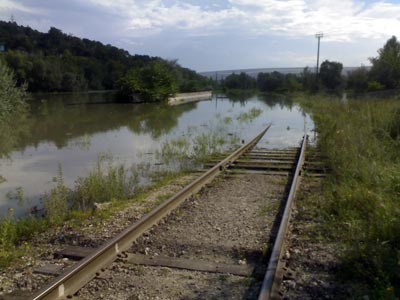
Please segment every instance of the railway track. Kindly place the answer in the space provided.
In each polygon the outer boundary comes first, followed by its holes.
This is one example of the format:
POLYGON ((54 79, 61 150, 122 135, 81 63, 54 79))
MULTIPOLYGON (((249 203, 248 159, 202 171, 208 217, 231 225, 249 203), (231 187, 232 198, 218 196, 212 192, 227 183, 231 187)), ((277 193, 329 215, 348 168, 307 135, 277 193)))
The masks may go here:
MULTIPOLYGON (((304 138, 300 147, 277 150, 254 148, 267 131, 267 127, 251 141, 218 163, 213 161, 205 165, 211 168, 191 183, 112 239, 96 249, 84 249, 77 247, 69 247, 57 254, 79 261, 57 277, 49 284, 27 299, 224 299, 278 299, 281 276, 283 249, 291 209, 303 166, 306 143, 304 138)), ((53 270, 50 264, 41 269, 46 270, 53 270)))

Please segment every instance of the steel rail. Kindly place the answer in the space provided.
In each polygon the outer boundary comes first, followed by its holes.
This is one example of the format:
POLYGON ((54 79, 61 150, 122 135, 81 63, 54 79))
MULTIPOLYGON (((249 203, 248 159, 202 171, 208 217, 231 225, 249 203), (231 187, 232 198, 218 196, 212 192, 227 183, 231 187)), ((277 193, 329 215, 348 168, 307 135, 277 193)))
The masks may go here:
POLYGON ((37 292, 31 299, 33 300, 46 299, 65 299, 72 296, 81 288, 96 276, 102 270, 111 264, 123 252, 129 249, 134 241, 147 230, 168 214, 185 200, 200 190, 205 185, 211 181, 221 172, 234 161, 244 153, 256 145, 259 140, 263 137, 271 125, 268 125, 263 131, 256 136, 248 143, 239 148, 219 163, 200 176, 191 183, 151 211, 142 218, 131 225, 119 234, 98 248, 95 252, 88 256, 78 263, 67 270, 45 287, 37 292))
POLYGON ((267 270, 259 294, 258 300, 278 299, 278 288, 279 288, 277 272, 279 271, 279 267, 283 253, 282 252, 284 240, 286 236, 295 195, 299 182, 300 173, 304 162, 306 145, 307 139, 307 135, 304 135, 302 143, 300 153, 292 182, 281 221, 268 264, 267 270))

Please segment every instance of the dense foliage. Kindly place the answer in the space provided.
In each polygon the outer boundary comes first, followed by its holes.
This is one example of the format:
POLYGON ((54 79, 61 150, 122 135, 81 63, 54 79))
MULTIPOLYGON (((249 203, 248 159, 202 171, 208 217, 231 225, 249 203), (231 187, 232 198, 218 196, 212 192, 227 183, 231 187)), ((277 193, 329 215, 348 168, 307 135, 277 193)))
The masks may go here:
POLYGON ((349 73, 348 76, 347 87, 352 90, 359 92, 371 91, 387 89, 394 89, 400 87, 400 44, 395 36, 392 36, 385 44, 382 48, 378 50, 378 56, 370 59, 372 66, 369 71, 364 67, 349 73))
POLYGON ((344 103, 339 101, 325 100, 319 96, 315 99, 302 99, 303 107, 312 114, 318 133, 318 145, 327 158, 332 171, 327 180, 325 200, 321 203, 328 230, 336 243, 346 246, 343 255, 343 270, 347 280, 364 286, 360 291, 359 299, 368 294, 370 299, 397 299, 400 295, 400 164, 399 156, 400 136, 400 104, 397 99, 383 100, 378 99, 359 101, 355 100, 344 103))
POLYGON ((27 108, 27 101, 28 97, 26 92, 25 87, 16 87, 16 83, 13 76, 13 72, 0 61, 0 158, 11 149, 17 142, 17 141, 24 132, 25 127, 24 127, 27 108))
POLYGON ((0 62, 0 122, 8 118, 14 114, 25 110, 26 106, 26 101, 27 95, 24 87, 17 88, 13 77, 13 73, 4 63, 0 62))
POLYGON ((239 74, 232 74, 228 76, 221 82, 221 86, 223 90, 227 91, 234 90, 252 90, 256 89, 263 92, 273 92, 294 91, 303 89, 301 82, 301 78, 293 74, 283 74, 277 71, 270 73, 259 73, 256 78, 253 77, 243 72, 239 74))
MULTIPOLYGON (((162 59, 145 55, 131 55, 126 51, 110 45, 105 45, 99 42, 67 35, 60 30, 53 27, 45 34, 27 27, 17 25, 17 23, 0 21, 0 42, 4 43, 7 51, 0 56, 14 72, 19 86, 27 82, 29 91, 43 91, 47 92, 115 89, 119 80, 131 69, 139 69, 150 63, 162 59)), ((174 71, 176 75, 179 88, 183 91, 195 91, 209 88, 210 81, 193 71, 174 64, 174 71)))
POLYGON ((395 36, 394 36, 388 40, 384 46, 384 47, 378 50, 379 57, 371 58, 372 68, 370 74, 372 80, 374 80, 382 85, 387 88, 398 88, 400 85, 400 44, 395 36))
POLYGON ((276 91, 291 91, 303 89, 302 88, 299 77, 293 74, 283 74, 275 71, 271 73, 259 73, 257 77, 257 85, 260 90, 266 92, 271 91, 275 92, 276 91))
POLYGON ((177 92, 178 88, 176 77, 173 69, 173 65, 161 60, 154 61, 138 69, 132 69, 119 81, 119 88, 120 98, 132 102, 140 102, 144 101, 148 102, 155 101, 162 101, 167 99, 171 95, 177 92))
POLYGON ((347 80, 347 87, 351 89, 356 92, 362 92, 368 90, 369 86, 369 73, 367 69, 368 68, 362 67, 348 73, 347 80))
POLYGON ((342 76, 343 65, 341 63, 337 62, 330 62, 332 61, 325 60, 321 65, 320 70, 319 77, 323 86, 329 89, 333 90, 339 88, 343 81, 342 76))
POLYGON ((293 74, 284 74, 276 71, 269 73, 259 73, 256 79, 244 73, 238 74, 231 74, 221 81, 220 85, 223 90, 229 90, 242 89, 247 90, 256 87, 259 91, 268 92, 316 91, 321 90, 337 92, 345 88, 358 93, 363 92, 399 88, 400 86, 400 44, 396 37, 392 36, 385 44, 382 48, 378 50, 378 57, 370 58, 372 64, 372 68, 360 67, 343 75, 343 63, 326 60, 321 64, 318 81, 316 74, 306 67, 301 74, 297 75, 293 74))
POLYGON ((241 89, 245 90, 254 89, 256 88, 256 82, 254 78, 247 74, 243 72, 239 73, 241 74, 236 74, 234 73, 230 75, 227 76, 223 81, 223 88, 227 90, 241 89))

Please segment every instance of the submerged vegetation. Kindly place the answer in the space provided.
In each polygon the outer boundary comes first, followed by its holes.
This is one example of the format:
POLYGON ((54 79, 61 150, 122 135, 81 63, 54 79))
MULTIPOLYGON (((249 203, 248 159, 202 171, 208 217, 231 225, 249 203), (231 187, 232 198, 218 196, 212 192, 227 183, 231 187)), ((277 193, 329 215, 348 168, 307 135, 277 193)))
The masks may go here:
POLYGON ((323 205, 327 228, 336 242, 340 242, 346 246, 342 259, 344 274, 348 281, 364 285, 366 290, 359 292, 370 294, 373 299, 397 299, 400 295, 400 161, 399 153, 400 141, 400 103, 397 99, 387 100, 351 100, 345 103, 333 100, 314 99, 310 100, 301 100, 304 108, 312 114, 318 133, 318 145, 326 156, 332 169, 326 185, 326 201, 323 205))
POLYGON ((178 164, 182 168, 186 169, 192 167, 197 164, 205 162, 210 156, 223 152, 230 148, 238 147, 240 143, 240 139, 233 129, 233 120, 238 120, 237 124, 250 123, 261 115, 262 110, 258 108, 253 108, 248 111, 241 112, 236 115, 222 117, 218 114, 216 115, 215 122, 208 124, 204 124, 203 129, 193 127, 189 127, 183 135, 164 142, 160 150, 156 152, 156 157, 160 160, 165 161, 168 165, 169 163, 178 164))

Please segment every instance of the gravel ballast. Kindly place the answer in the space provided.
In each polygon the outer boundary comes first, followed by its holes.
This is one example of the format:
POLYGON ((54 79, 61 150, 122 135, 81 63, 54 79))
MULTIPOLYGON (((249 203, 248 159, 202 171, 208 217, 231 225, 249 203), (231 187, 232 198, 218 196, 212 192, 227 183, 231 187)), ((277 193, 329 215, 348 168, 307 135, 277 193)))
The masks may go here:
POLYGON ((128 264, 124 262, 115 262, 110 269, 79 291, 79 297, 86 299, 256 299, 265 269, 264 255, 267 250, 272 227, 277 216, 280 205, 284 196, 287 178, 283 177, 253 174, 245 174, 240 176, 218 178, 172 213, 160 224, 139 238, 130 252, 153 257, 161 256, 165 257, 191 259, 230 265, 249 265, 255 267, 255 275, 250 277, 227 274, 201 272, 159 267, 152 267, 128 264))

